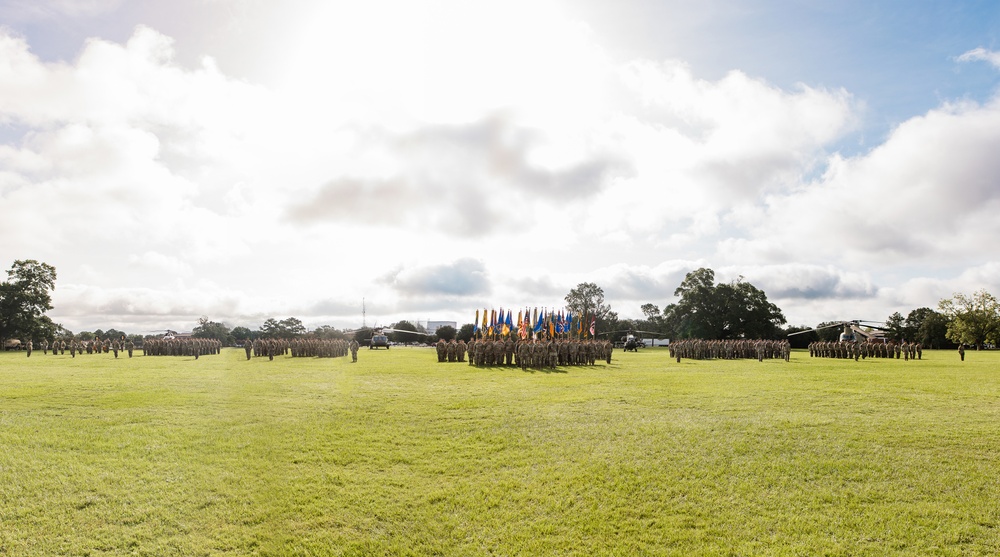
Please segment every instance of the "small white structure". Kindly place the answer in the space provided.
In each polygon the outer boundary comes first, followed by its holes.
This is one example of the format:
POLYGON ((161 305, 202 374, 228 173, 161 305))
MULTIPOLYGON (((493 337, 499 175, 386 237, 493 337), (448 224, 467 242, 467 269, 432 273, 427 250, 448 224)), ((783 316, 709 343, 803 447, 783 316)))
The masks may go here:
POLYGON ((659 346, 669 346, 670 342, 670 339, 641 339, 644 345, 648 347, 659 346))

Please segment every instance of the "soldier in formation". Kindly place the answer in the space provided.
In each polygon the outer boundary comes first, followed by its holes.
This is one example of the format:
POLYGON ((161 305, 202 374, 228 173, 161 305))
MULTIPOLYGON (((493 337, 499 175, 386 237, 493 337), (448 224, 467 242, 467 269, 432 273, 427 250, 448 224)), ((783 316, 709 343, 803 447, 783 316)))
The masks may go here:
POLYGON ((922 345, 918 342, 909 342, 903 341, 898 343, 890 341, 886 342, 866 340, 867 341, 855 342, 846 341, 840 342, 827 342, 819 341, 810 343, 808 347, 811 357, 819 357, 841 359, 852 359, 856 361, 869 358, 891 358, 909 360, 917 360, 922 359, 922 345))
POLYGON ((262 357, 266 356, 272 360, 276 356, 287 355, 290 351, 291 345, 289 341, 284 339, 272 339, 274 338, 264 339, 259 338, 253 341, 253 355, 256 357, 262 357))
POLYGON ((221 351, 222 343, 215 339, 193 338, 161 338, 149 337, 144 340, 143 351, 145 356, 193 356, 197 359, 201 355, 218 355, 221 351))
POLYGON ((598 359, 610 362, 612 346, 609 341, 590 339, 533 339, 523 340, 510 338, 502 339, 475 339, 468 344, 469 365, 480 367, 519 367, 525 370, 529 368, 546 368, 553 369, 559 366, 594 365, 598 359))
POLYGON ((746 339, 713 340, 693 339, 684 339, 670 343, 669 347, 670 355, 679 362, 682 358, 691 359, 756 359, 761 362, 766 359, 782 359, 786 362, 790 360, 790 343, 786 340, 746 339))
POLYGON ((319 357, 323 358, 334 357, 342 357, 347 355, 349 348, 347 340, 338 339, 295 339, 288 342, 288 352, 293 357, 319 357))
POLYGON ((445 340, 441 337, 435 345, 437 357, 439 363, 446 361, 447 353, 447 345, 445 340))

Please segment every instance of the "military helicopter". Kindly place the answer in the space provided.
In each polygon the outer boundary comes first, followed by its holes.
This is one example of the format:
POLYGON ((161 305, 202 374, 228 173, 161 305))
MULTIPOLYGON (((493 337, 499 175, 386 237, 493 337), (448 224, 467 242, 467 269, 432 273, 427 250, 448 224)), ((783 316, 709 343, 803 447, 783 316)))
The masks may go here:
MULTIPOLYGON (((397 329, 387 327, 379 329, 372 339, 372 345, 376 344, 375 343, 376 336, 384 336, 389 333, 403 333, 416 336, 430 338, 436 338, 436 335, 422 332, 403 329, 397 329)), ((386 348, 388 349, 388 344, 386 344, 386 348)), ((388 343, 387 338, 385 343, 388 343)))
POLYGON ((384 348, 388 350, 391 345, 388 335, 392 333, 403 333, 420 337, 434 338, 436 336, 426 333, 402 329, 396 329, 389 327, 380 327, 376 326, 370 329, 363 328, 361 329, 347 330, 343 331, 345 335, 354 335, 359 332, 366 331, 370 331, 371 335, 368 345, 370 349, 384 348))
POLYGON ((641 336, 635 333, 645 334, 654 336, 660 333, 629 329, 610 332, 600 333, 597 336, 606 335, 617 335, 621 333, 627 333, 614 343, 614 348, 622 347, 624 352, 630 351, 637 352, 639 348, 645 346, 641 336))
POLYGON ((827 329, 838 327, 843 327, 843 331, 839 334, 839 342, 853 342, 873 340, 883 340, 884 336, 882 332, 888 330, 885 326, 884 322, 864 320, 850 320, 830 324, 824 326, 791 333, 787 336, 792 336, 827 329))

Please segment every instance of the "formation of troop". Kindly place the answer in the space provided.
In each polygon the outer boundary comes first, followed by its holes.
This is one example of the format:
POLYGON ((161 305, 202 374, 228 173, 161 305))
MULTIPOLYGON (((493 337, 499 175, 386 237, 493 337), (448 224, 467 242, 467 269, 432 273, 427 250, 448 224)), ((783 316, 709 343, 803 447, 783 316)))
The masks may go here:
POLYGON ((529 368, 554 368, 558 366, 587 365, 594 365, 596 361, 601 360, 611 363, 612 345, 609 341, 589 339, 541 339, 519 340, 510 338, 504 339, 487 339, 471 340, 468 345, 469 365, 482 367, 505 366, 516 366, 525 370, 529 368))
POLYGON ((670 356, 679 362, 682 358, 699 360, 712 359, 756 359, 760 361, 767 359, 782 359, 786 362, 790 360, 791 348, 790 343, 786 340, 742 339, 720 340, 685 339, 672 342, 669 346, 670 356))
POLYGON ((463 339, 457 341, 453 339, 447 342, 443 339, 439 339, 435 346, 438 362, 464 362, 466 356, 467 346, 463 339))
POLYGON ((319 357, 323 358, 332 357, 342 357, 347 355, 349 347, 348 341, 337 339, 333 340, 315 339, 297 339, 291 341, 289 345, 289 351, 292 357, 319 357))
POLYGON ((898 343, 890 341, 886 342, 874 341, 850 342, 851 341, 831 342, 816 341, 809 344, 808 349, 811 357, 820 357, 856 360, 870 358, 891 358, 909 360, 915 360, 922 359, 922 347, 920 343, 916 342, 909 343, 904 341, 898 343))
POLYGON ((322 339, 296 339, 292 340, 269 338, 265 339, 259 338, 254 340, 247 339, 243 345, 247 361, 254 357, 268 357, 271 361, 276 356, 289 355, 293 357, 341 357, 346 356, 352 345, 345 340, 337 339, 326 340, 322 339))
MULTIPOLYGON (((68 351, 73 358, 78 354, 113 354, 115 358, 119 357, 119 353, 126 353, 131 358, 136 347, 131 339, 124 339, 116 340, 108 338, 103 340, 95 339, 85 341, 72 339, 68 341, 61 339, 54 340, 51 344, 46 340, 39 342, 39 348, 47 355, 51 349, 52 355, 63 355, 68 351)), ((28 339, 24 344, 29 358, 34 350, 34 343, 28 339)))
POLYGON ((218 340, 206 338, 167 338, 147 337, 143 343, 143 354, 149 356, 192 356, 196 359, 202 355, 216 355, 220 353, 223 344, 218 340))

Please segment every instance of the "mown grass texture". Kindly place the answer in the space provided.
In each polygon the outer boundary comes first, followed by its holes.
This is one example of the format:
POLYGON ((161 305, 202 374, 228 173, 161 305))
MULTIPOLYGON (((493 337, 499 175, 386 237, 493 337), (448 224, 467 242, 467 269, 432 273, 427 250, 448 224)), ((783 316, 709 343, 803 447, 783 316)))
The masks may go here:
POLYGON ((962 363, 954 352, 925 352, 922 361, 814 359, 795 351, 792 361, 672 361, 664 348, 614 354, 613 364, 529 371, 439 363, 430 349, 394 348, 388 351, 362 350, 358 359, 245 358, 241 349, 203 358, 82 356, 0 353, 0 555, 995 555, 1000 553, 1000 435, 1000 353, 971 351, 962 363))

